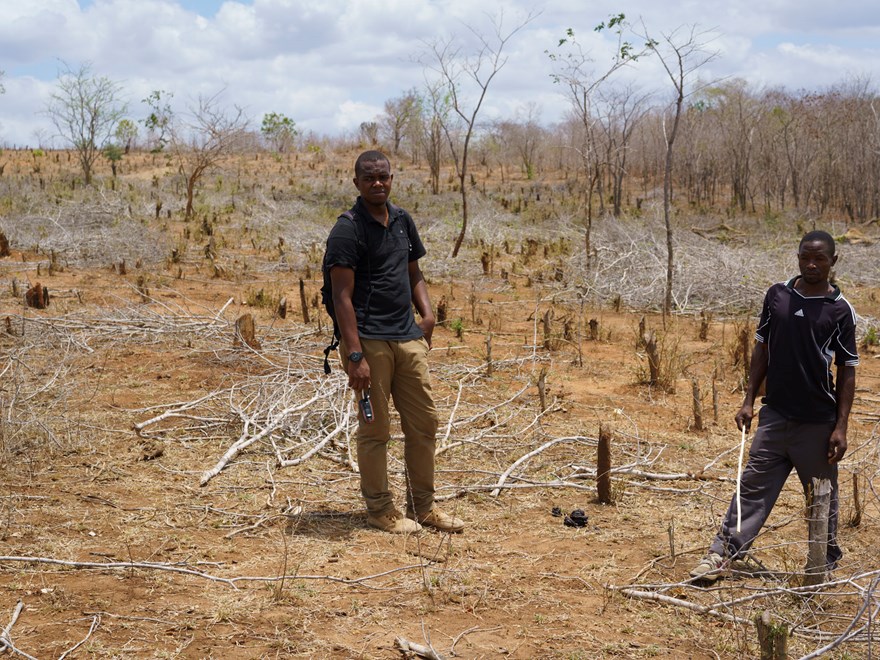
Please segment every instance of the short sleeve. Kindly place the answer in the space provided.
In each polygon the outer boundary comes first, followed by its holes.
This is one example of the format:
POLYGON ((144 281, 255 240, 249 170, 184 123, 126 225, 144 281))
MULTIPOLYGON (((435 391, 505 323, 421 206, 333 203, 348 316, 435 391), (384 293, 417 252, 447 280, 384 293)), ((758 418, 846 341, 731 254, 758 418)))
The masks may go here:
POLYGON ((421 240, 414 222, 410 215, 406 212, 405 217, 409 241, 411 246, 409 257, 410 262, 418 260, 426 255, 426 250, 421 240))
POLYGON ((835 354, 835 363, 839 366, 843 365, 848 366, 858 366, 860 360, 858 354, 856 335, 856 317, 855 312, 847 300, 845 303, 845 309, 838 324, 839 329, 835 354))
POLYGON ((358 262, 358 239, 353 222, 344 217, 337 220, 328 237, 324 264, 324 268, 331 268, 335 266, 341 266, 356 269, 358 262))
POLYGON ((770 337, 771 299, 774 290, 771 288, 765 295, 761 312, 755 334, 756 341, 766 344, 770 337))

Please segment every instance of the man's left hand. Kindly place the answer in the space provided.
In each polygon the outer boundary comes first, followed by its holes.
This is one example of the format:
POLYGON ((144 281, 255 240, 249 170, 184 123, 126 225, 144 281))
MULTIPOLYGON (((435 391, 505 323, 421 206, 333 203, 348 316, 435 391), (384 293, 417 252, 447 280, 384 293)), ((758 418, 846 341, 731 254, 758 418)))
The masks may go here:
POLYGON ((418 325, 422 331, 425 338, 428 344, 429 348, 432 346, 432 337, 435 324, 435 320, 433 316, 422 318, 418 323, 418 325))
POLYGON ((834 464, 842 460, 848 446, 845 432, 835 429, 832 433, 829 441, 828 458, 829 464, 834 464))

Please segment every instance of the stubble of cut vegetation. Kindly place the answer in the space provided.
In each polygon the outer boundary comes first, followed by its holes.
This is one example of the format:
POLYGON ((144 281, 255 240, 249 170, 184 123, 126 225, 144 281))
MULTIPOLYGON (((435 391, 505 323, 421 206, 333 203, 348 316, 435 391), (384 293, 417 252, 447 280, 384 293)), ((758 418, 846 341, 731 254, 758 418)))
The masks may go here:
MULTIPOLYGON (((841 466, 841 542, 847 555, 830 583, 806 593, 796 587, 807 551, 803 495, 792 477, 752 552, 753 561, 710 588, 686 582, 688 571, 705 551, 734 492, 739 437, 732 420, 743 396, 741 328, 752 327, 766 286, 792 275, 798 226, 766 228, 756 219, 724 220, 691 216, 676 227, 676 315, 661 318, 666 248, 661 213, 646 203, 639 217, 594 219, 588 272, 578 215, 550 182, 517 214, 498 202, 514 185, 489 180, 472 201, 470 233, 457 259, 449 256, 456 233, 455 192, 429 195, 427 170, 411 167, 395 174, 395 202, 412 211, 429 253, 422 264, 434 305, 445 297, 448 321, 437 328, 430 360, 440 423, 437 439, 437 501, 468 522, 463 535, 390 536, 367 527, 356 471, 354 404, 337 360, 325 377, 322 352, 331 332, 320 302, 322 244, 336 215, 354 200, 349 171, 354 153, 230 159, 228 175, 203 182, 193 219, 184 223, 181 184, 160 154, 133 154, 124 160, 116 190, 69 185, 74 175, 59 159, 46 159, 43 189, 26 173, 28 152, 0 178, 0 225, 12 252, 0 260, 0 563, 0 644, 35 657, 308 657, 391 658, 419 645, 441 657, 586 658, 739 658, 759 655, 752 619, 767 609, 792 631, 788 651, 803 656, 832 645, 829 657, 861 657, 877 638, 866 613, 877 608, 878 425, 877 288, 880 249, 873 241, 841 242, 837 279, 860 314, 861 359, 848 456, 841 466), (597 503, 597 450, 600 428, 611 432, 611 504, 597 503), (661 382, 652 383, 644 335, 660 339, 661 382), (39 281, 50 293, 48 309, 26 308, 23 293, 39 281), (250 313, 259 349, 240 340, 235 321, 250 313), (588 517, 583 528, 563 523, 576 508, 588 517), (290 306, 284 319, 276 312, 283 297, 290 306)), ((392 489, 403 501, 402 431, 395 418, 389 460, 392 489)))

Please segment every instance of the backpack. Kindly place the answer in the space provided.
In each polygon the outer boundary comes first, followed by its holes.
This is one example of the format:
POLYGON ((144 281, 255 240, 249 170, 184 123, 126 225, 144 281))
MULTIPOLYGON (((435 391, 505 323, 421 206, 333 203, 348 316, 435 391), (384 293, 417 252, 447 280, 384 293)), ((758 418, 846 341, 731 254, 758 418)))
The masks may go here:
MULTIPOLYGON (((329 354, 338 348, 341 334, 334 308, 330 270, 326 262, 327 258, 326 251, 322 260, 323 284, 321 288, 321 299, 327 313, 333 324, 333 336, 329 344, 324 350, 324 373, 329 375, 331 371, 329 360, 329 354)), ((344 218, 353 223, 357 240, 358 262, 367 252, 368 244, 365 229, 362 223, 355 214, 354 208, 341 214, 337 220, 341 220, 344 218)), ((371 270, 368 257, 368 279, 371 270)), ((370 281, 370 292, 373 285, 370 281)))

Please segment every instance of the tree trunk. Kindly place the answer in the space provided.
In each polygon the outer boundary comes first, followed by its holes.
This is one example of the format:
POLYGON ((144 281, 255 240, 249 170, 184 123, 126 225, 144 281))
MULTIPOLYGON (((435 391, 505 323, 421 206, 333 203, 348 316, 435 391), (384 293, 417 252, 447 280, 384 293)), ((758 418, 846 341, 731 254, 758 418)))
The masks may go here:
POLYGON ((765 611, 761 614, 757 615, 754 620, 758 634, 760 649, 760 660, 785 660, 787 656, 787 649, 788 629, 785 624, 773 623, 769 611, 765 611))
POLYGON ((814 477, 811 482, 811 490, 809 496, 808 522, 809 526, 809 542, 808 557, 805 572, 804 585, 813 585, 825 582, 827 562, 828 522, 832 487, 829 478, 820 479, 814 477))
POLYGON ((612 501, 611 484, 611 433, 605 428, 600 426, 599 432, 597 458, 597 482, 598 502, 609 505, 612 501))
POLYGON ((455 242, 451 257, 457 257, 466 233, 468 220, 468 210, 467 195, 465 181, 466 172, 463 167, 459 178, 460 182, 460 190, 462 201, 462 224, 460 232, 455 242))
POLYGON ((195 177, 191 177, 187 179, 186 188, 186 197, 185 220, 190 220, 193 215, 194 206, 193 203, 194 195, 195 177))

